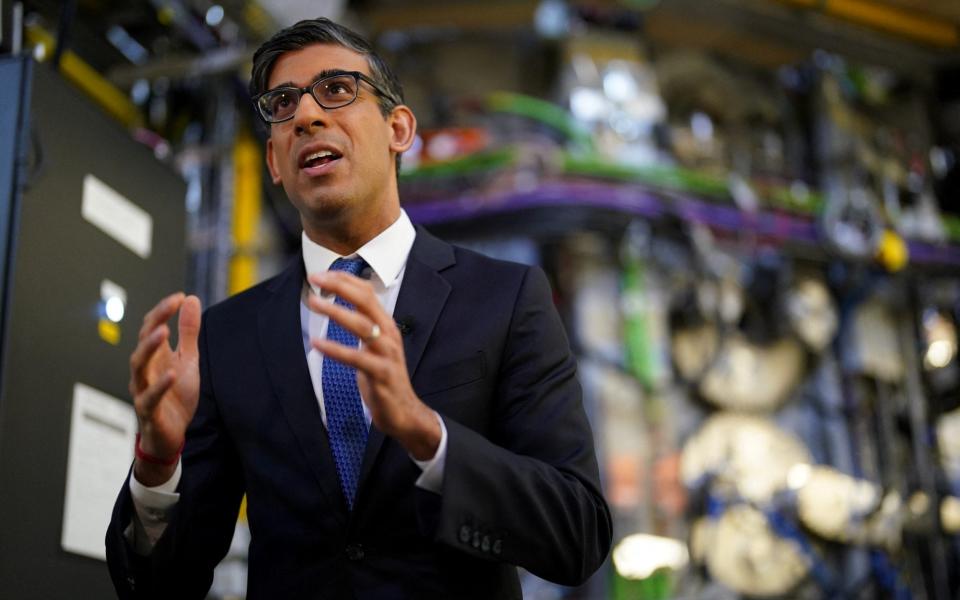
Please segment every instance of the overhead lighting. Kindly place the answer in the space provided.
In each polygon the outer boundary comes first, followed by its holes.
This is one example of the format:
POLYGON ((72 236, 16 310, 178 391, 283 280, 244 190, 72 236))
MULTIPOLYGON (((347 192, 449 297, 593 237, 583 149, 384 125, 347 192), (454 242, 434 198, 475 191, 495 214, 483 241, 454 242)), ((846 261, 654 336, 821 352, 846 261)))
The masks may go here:
POLYGON ((217 4, 213 4, 206 12, 205 17, 206 24, 210 27, 216 27, 222 23, 225 15, 223 7, 217 4))
POLYGON ((598 90, 587 87, 578 87, 571 92, 570 99, 571 110, 575 117, 581 121, 589 123, 598 121, 607 115, 609 104, 605 96, 598 90))
POLYGON ((150 93, 150 85, 149 81, 143 78, 138 78, 131 86, 130 92, 131 100, 138 105, 143 105, 149 99, 150 93))
POLYGON ((941 368, 949 364, 953 357, 955 352, 955 348, 951 342, 947 340, 936 340, 931 343, 927 350, 925 357, 925 362, 932 368, 941 368))
POLYGON ((613 562, 618 574, 627 579, 642 580, 648 578, 659 569, 679 570, 685 567, 689 562, 689 554, 686 544, 675 539, 644 534, 634 534, 626 537, 617 544, 612 553, 613 562))
POLYGON ((109 42, 127 58, 131 63, 139 65, 145 63, 149 53, 142 45, 129 35, 129 33, 122 27, 118 25, 113 25, 107 31, 106 35, 109 42))
POLYGON ((603 88, 608 98, 619 103, 624 103, 634 99, 639 93, 637 83, 627 65, 618 60, 617 64, 611 65, 607 70, 603 77, 603 88))
POLYGON ((940 369, 950 364, 956 356, 958 343, 956 327, 951 319, 945 317, 938 309, 927 309, 922 316, 924 335, 928 344, 924 356, 924 365, 927 370, 940 369))
POLYGON ((810 464, 800 463, 790 468, 787 477, 787 485, 792 490, 800 490, 809 482, 812 471, 810 464))
POLYGON ((948 496, 943 499, 940 508, 940 520, 943 530, 948 533, 955 534, 960 532, 960 498, 952 496, 948 496))
POLYGON ((569 20, 570 22, 569 10, 566 4, 563 0, 542 0, 536 8, 534 16, 534 25, 536 30, 541 36, 551 39, 558 39, 569 33, 569 20))
POLYGON ((691 129, 695 138, 701 142, 708 142, 713 138, 714 132, 714 127, 712 119, 706 113, 700 112, 695 112, 691 117, 691 129))

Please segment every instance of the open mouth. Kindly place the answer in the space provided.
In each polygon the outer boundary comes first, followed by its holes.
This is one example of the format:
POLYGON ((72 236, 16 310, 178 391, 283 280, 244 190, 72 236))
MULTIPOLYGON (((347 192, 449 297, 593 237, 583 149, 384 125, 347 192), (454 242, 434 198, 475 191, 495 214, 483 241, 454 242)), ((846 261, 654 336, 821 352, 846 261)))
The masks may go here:
POLYGON ((301 162, 301 168, 310 171, 318 170, 343 157, 341 154, 328 150, 320 150, 306 155, 301 162))

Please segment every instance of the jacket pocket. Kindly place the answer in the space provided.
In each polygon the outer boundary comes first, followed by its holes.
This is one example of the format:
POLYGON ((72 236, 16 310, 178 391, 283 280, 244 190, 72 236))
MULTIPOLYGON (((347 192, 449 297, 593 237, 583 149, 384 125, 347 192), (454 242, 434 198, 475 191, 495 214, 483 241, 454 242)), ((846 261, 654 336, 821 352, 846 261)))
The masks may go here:
POLYGON ((418 395, 423 396, 444 391, 482 379, 486 374, 486 363, 483 351, 479 351, 469 357, 444 364, 425 372, 418 374, 419 384, 417 388, 418 395))

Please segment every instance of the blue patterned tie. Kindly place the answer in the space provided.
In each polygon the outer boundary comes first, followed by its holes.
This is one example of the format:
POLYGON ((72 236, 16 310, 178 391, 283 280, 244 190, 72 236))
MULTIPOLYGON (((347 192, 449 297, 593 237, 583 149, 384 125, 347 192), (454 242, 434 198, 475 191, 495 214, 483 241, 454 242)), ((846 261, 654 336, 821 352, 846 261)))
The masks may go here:
MULTIPOLYGON (((321 377, 329 438, 341 484, 349 507, 352 511, 368 434, 356 377, 356 369, 324 356, 321 377)), ((327 331, 327 339, 354 348, 358 346, 358 338, 330 318, 327 331)), ((343 271, 358 276, 367 263, 361 258, 349 259, 339 258, 330 267, 330 271, 343 271)), ((354 311, 354 306, 336 297, 334 303, 354 311)))

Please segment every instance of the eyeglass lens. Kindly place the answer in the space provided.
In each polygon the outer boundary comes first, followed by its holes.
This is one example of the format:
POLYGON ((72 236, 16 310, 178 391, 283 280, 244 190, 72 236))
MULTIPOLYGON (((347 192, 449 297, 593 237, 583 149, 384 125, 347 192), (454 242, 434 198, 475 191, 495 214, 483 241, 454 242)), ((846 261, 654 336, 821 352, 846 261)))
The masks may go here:
MULTIPOLYGON (((354 76, 350 75, 338 75, 320 80, 312 85, 312 93, 316 101, 324 108, 331 109, 342 107, 354 101, 357 96, 358 84, 354 76)), ((301 92, 296 88, 281 88, 268 93, 260 98, 259 104, 264 115, 268 120, 273 122, 286 120, 294 115, 301 99, 301 92)))

